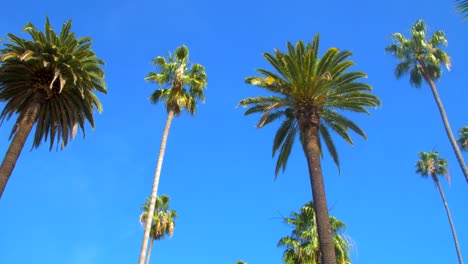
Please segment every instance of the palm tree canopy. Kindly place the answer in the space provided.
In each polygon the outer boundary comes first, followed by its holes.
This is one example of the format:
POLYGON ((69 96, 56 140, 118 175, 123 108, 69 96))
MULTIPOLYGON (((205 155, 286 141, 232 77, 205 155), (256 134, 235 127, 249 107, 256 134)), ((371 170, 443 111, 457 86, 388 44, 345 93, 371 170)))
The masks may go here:
POLYGON ((430 152, 421 152, 417 155, 419 155, 419 159, 416 163, 416 173, 420 174, 424 177, 439 175, 446 177, 450 181, 449 175, 447 170, 448 162, 443 158, 439 158, 439 152, 432 151, 430 152))
POLYGON ((460 145, 463 151, 468 151, 468 126, 464 126, 464 127, 460 129, 459 134, 460 138, 459 136, 458 142, 460 145))
MULTIPOLYGON (((79 126, 85 135, 84 124, 86 119, 94 129, 93 113, 95 108, 102 113, 102 105, 93 90, 107 94, 104 78, 104 72, 101 67, 104 63, 91 49, 91 41, 89 37, 76 38, 74 33, 70 31, 72 24, 71 20, 63 24, 60 34, 56 34, 47 17, 44 32, 37 30, 33 24, 29 23, 24 27, 24 31, 28 33, 31 39, 29 40, 21 38, 12 34, 8 34, 8 41, 0 51, 0 102, 6 102, 4 109, 0 114, 0 123, 11 118, 15 114, 24 115, 37 96, 41 95, 39 115, 36 120, 36 129, 33 143, 33 147, 38 147, 41 142, 50 138, 50 149, 60 141, 62 148, 67 145, 68 141, 74 138, 79 126)), ((15 134, 17 126, 14 126, 11 136, 15 134)))
MULTIPOLYGON (((156 198, 156 203, 155 208, 150 235, 154 240, 160 240, 164 238, 167 233, 170 237, 173 235, 175 224, 175 220, 177 217, 177 212, 174 210, 169 210, 169 196, 164 194, 156 198)), ((140 217, 140 222, 145 223, 148 218, 148 213, 150 201, 150 197, 148 197, 147 200, 141 209, 143 211, 140 217)))
POLYGON ((427 27, 423 20, 419 19, 412 27, 411 32, 411 38, 407 39, 403 34, 399 33, 392 34, 393 43, 386 47, 386 52, 392 54, 400 60, 400 62, 396 67, 394 72, 396 77, 399 78, 408 73, 410 74, 410 83, 417 88, 421 86, 422 79, 427 77, 436 80, 440 78, 441 74, 441 69, 440 64, 444 64, 448 70, 450 70, 451 64, 449 55, 440 48, 443 46, 447 46, 448 44, 444 31, 436 31, 432 36, 428 42, 427 37, 427 27))
MULTIPOLYGON (((291 212, 290 217, 283 218, 284 223, 293 227, 291 234, 280 239, 277 245, 279 247, 285 247, 286 249, 283 255, 283 262, 289 264, 320 264, 320 253, 318 236, 315 213, 313 203, 309 202, 300 209, 300 212, 291 212)), ((350 259, 349 252, 351 241, 349 237, 344 234, 346 227, 345 223, 339 220, 334 217, 330 216, 331 227, 333 234, 333 239, 335 246, 335 250, 338 264, 350 264, 350 259)))
POLYGON ((257 127, 262 127, 278 119, 283 119, 274 139, 273 148, 273 156, 279 151, 275 174, 276 176, 281 169, 285 170, 288 158, 297 134, 302 138, 302 132, 312 124, 319 125, 320 135, 339 170, 339 157, 330 133, 330 129, 338 134, 349 144, 354 144, 349 134, 349 129, 366 139, 365 134, 354 122, 342 115, 342 111, 350 111, 360 113, 369 113, 366 107, 376 107, 380 105, 379 98, 369 93, 372 89, 370 85, 356 80, 367 77, 363 72, 346 72, 355 63, 347 59, 352 55, 350 51, 340 51, 335 48, 328 49, 322 57, 318 57, 319 39, 318 33, 312 41, 306 45, 301 41, 297 42, 295 46, 288 41, 287 46, 288 52, 284 53, 276 49, 274 54, 264 53, 265 58, 274 68, 275 72, 262 69, 256 71, 264 76, 249 77, 245 79, 246 83, 265 89, 274 94, 270 96, 261 96, 253 98, 247 98, 240 101, 239 105, 249 107, 244 114, 262 113, 257 127))
POLYGON ((150 97, 150 101, 153 103, 164 101, 168 111, 173 110, 175 115, 179 115, 184 108, 188 113, 193 115, 196 110, 196 100, 200 99, 203 103, 205 99, 203 90, 207 85, 207 77, 204 66, 197 64, 191 64, 189 61, 189 52, 187 47, 183 45, 177 48, 173 54, 169 56, 167 61, 164 57, 159 56, 154 59, 153 63, 159 70, 159 72, 150 72, 144 80, 157 83, 160 87, 150 97))

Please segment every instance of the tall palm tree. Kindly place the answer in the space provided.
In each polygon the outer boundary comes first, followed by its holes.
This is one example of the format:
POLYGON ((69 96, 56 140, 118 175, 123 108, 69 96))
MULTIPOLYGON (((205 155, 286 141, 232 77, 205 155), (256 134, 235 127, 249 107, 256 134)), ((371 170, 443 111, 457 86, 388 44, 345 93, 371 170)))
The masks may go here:
MULTIPOLYGON (((295 212, 291 212, 290 217, 283 218, 283 222, 294 227, 290 236, 283 237, 278 241, 278 246, 286 248, 283 255, 283 262, 287 264, 322 264, 317 231, 316 216, 312 202, 309 202, 301 208, 299 213, 295 212)), ((343 232, 346 227, 344 223, 334 217, 330 216, 330 223, 332 231, 333 240, 335 248, 336 260, 337 264, 351 264, 349 253, 350 245, 350 240, 343 232)))
POLYGON ((23 30, 29 34, 30 40, 24 39, 12 34, 8 34, 8 41, 0 51, 0 102, 5 102, 4 108, 0 115, 0 122, 10 119, 14 114, 19 114, 11 133, 12 141, 0 167, 0 197, 1 197, 29 134, 36 123, 33 145, 36 149, 43 141, 50 140, 50 149, 59 143, 63 149, 75 136, 79 126, 85 135, 84 125, 87 120, 94 129, 93 113, 95 109, 102 112, 102 106, 93 91, 106 92, 106 86, 104 80, 104 73, 100 66, 105 63, 97 57, 91 47, 92 43, 89 37, 76 38, 75 33, 70 31, 72 24, 71 20, 63 24, 60 34, 56 34, 48 19, 46 19, 44 32, 37 30, 33 24, 28 23, 23 30))
MULTIPOLYGON (((187 47, 183 45, 177 48, 173 54, 169 56, 168 61, 164 57, 158 56, 153 60, 153 64, 158 68, 159 72, 150 72, 145 79, 145 80, 159 84, 159 89, 155 90, 150 97, 150 101, 155 104, 162 101, 164 102, 168 113, 166 122, 162 137, 158 160, 156 167, 148 211, 148 215, 152 215, 154 211, 162 165, 169 131, 173 118, 181 114, 184 109, 190 114, 195 115, 197 100, 204 101, 203 89, 207 84, 207 76, 205 72, 205 68, 199 64, 191 64, 189 61, 189 52, 187 47)), ((151 220, 146 222, 142 244, 139 259, 139 264, 144 264, 151 227, 151 220)))
POLYGON ((456 5, 457 10, 464 15, 465 18, 468 18, 468 0, 456 0, 457 4, 456 5))
POLYGON ((441 75, 441 69, 440 64, 444 64, 450 70, 450 59, 446 52, 444 52, 440 47, 447 44, 447 40, 443 31, 436 31, 432 36, 428 42, 426 38, 427 27, 423 20, 418 20, 412 27, 410 40, 406 38, 400 33, 395 33, 391 35, 395 43, 386 47, 386 51, 396 56, 401 61, 395 69, 395 74, 396 78, 400 78, 405 74, 410 72, 410 84, 416 87, 420 87, 423 79, 430 87, 437 105, 448 137, 466 180, 468 181, 468 170, 450 126, 448 118, 444 107, 434 82, 439 79, 441 75))
MULTIPOLYGON (((149 264, 150 257, 152 250, 154 240, 159 240, 164 239, 166 235, 172 236, 174 231, 175 223, 175 218, 177 218, 177 212, 174 210, 169 210, 169 196, 163 194, 159 197, 156 198, 154 214, 153 213, 152 224, 150 234, 150 238, 151 238, 146 258, 146 264, 149 264)), ((150 200, 149 196, 147 200, 142 207, 142 213, 140 217, 140 223, 145 224, 148 220, 148 215, 150 200)))
POLYGON ((459 137, 458 142, 461 147, 462 150, 464 151, 468 151, 468 126, 464 126, 464 127, 460 129, 459 133, 459 137))
POLYGON ((445 207, 448 218, 453 236, 459 262, 461 264, 463 263, 458 241, 456 233, 455 228, 449 208, 442 187, 438 178, 438 176, 445 177, 450 183, 450 178, 447 169, 448 162, 443 158, 439 158, 439 153, 431 151, 430 153, 424 152, 419 152, 419 159, 416 164, 416 173, 420 173, 422 177, 426 178, 430 176, 436 185, 438 189, 445 207))
POLYGON ((317 216, 317 227, 322 255, 325 264, 336 263, 335 253, 330 224, 321 165, 322 146, 320 138, 324 141, 333 159, 339 168, 338 154, 330 134, 330 129, 346 140, 349 144, 353 143, 348 132, 348 128, 365 138, 365 134, 354 122, 342 115, 342 111, 350 111, 360 113, 369 113, 366 107, 377 107, 380 103, 379 99, 370 93, 372 87, 367 84, 355 81, 366 76, 363 72, 346 72, 354 63, 348 59, 352 54, 348 51, 340 51, 335 48, 328 49, 322 57, 318 57, 319 37, 317 34, 312 41, 306 45, 301 41, 297 42, 295 46, 288 41, 286 54, 276 49, 274 54, 264 53, 264 57, 275 69, 276 73, 261 69, 256 71, 264 76, 246 78, 246 83, 257 86, 271 92, 272 96, 262 96, 240 100, 239 105, 250 107, 244 114, 262 113, 257 127, 262 127, 281 118, 285 118, 275 136, 273 146, 273 156, 279 150, 275 174, 276 176, 281 168, 284 172, 295 139, 298 132, 306 157, 308 166, 314 206, 317 216))

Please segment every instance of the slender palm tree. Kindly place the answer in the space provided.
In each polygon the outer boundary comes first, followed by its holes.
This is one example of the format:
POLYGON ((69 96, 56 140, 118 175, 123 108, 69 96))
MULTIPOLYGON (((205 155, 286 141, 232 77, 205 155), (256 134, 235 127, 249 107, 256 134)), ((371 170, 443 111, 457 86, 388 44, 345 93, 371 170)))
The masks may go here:
POLYGON ((468 126, 464 126, 464 127, 460 129, 459 133, 459 137, 458 142, 461 147, 462 150, 464 151, 468 151, 468 126))
POLYGON ((465 19, 468 18, 468 0, 456 0, 457 4, 456 5, 457 10, 462 14, 464 15, 465 19))
MULTIPOLYGON (((156 167, 148 211, 148 215, 152 215, 154 211, 162 165, 169 131, 173 118, 181 114, 184 109, 190 114, 195 115, 197 100, 205 101, 203 90, 207 84, 207 76, 205 72, 205 68, 199 64, 191 64, 189 61, 189 52, 187 47, 183 45, 177 48, 173 54, 169 56, 168 61, 163 57, 158 56, 153 61, 154 65, 158 68, 159 72, 150 72, 145 79, 145 80, 159 84, 159 89, 155 90, 150 97, 150 101, 155 104, 162 101, 164 102, 168 113, 165 126, 162 137, 158 160, 156 167)), ((144 234, 139 259, 139 264, 144 264, 151 227, 151 219, 145 223, 144 234)))
POLYGON ((436 185, 438 189, 445 207, 448 218, 453 236, 457 254, 460 264, 463 263, 458 241, 456 233, 455 228, 449 208, 442 187, 438 178, 439 175, 445 178, 450 182, 450 177, 447 170, 447 166, 448 164, 446 160, 442 158, 439 158, 439 153, 431 151, 430 153, 424 152, 419 152, 419 159, 416 164, 416 173, 421 174, 422 177, 426 178, 430 176, 436 185))
POLYGON ((349 144, 353 143, 349 134, 349 129, 365 138, 365 134, 354 122, 342 115, 343 111, 348 111, 360 113, 369 113, 366 107, 377 107, 380 103, 379 99, 370 93, 372 86, 355 80, 367 77, 363 72, 346 72, 354 63, 348 59, 352 54, 348 51, 340 51, 335 48, 328 49, 322 57, 318 57, 319 38, 317 34, 312 41, 306 45, 300 40, 295 46, 288 41, 286 54, 276 49, 274 54, 264 53, 264 57, 274 68, 276 72, 260 69, 256 71, 264 76, 246 78, 246 83, 265 89, 273 94, 269 96, 262 96, 244 99, 238 104, 249 108, 244 114, 262 113, 257 127, 262 127, 280 118, 284 119, 277 132, 273 144, 273 156, 279 150, 278 158, 275 173, 276 177, 281 168, 284 172, 295 139, 298 132, 306 157, 308 166, 315 211, 317 215, 317 228, 324 264, 336 263, 336 259, 329 218, 321 165, 322 146, 320 137, 324 142, 339 169, 339 161, 337 152, 330 133, 330 129, 346 140, 349 144))
MULTIPOLYGON (((283 219, 284 223, 294 227, 290 236, 283 237, 278 241, 278 246, 286 248, 283 255, 283 262, 287 264, 322 264, 317 231, 316 217, 312 202, 309 202, 301 208, 299 213, 295 212, 291 212, 290 216, 283 219)), ((343 233, 346 227, 344 223, 334 217, 330 216, 330 223, 332 231, 333 240, 335 248, 336 260, 337 264, 351 264, 349 252, 351 242, 349 238, 343 233)))
POLYGON ((432 36, 428 42, 426 38, 427 27, 423 20, 418 20, 412 27, 410 40, 406 38, 400 33, 395 33, 391 35, 395 43, 386 47, 386 51, 394 55, 400 60, 395 69, 395 75, 397 79, 409 72, 410 76, 410 84, 416 87, 420 87, 423 79, 430 87, 437 105, 448 137, 466 180, 468 181, 468 170, 450 126, 446 112, 434 82, 439 79, 441 75, 441 69, 440 64, 444 64, 449 71, 451 65, 449 56, 440 47, 447 44, 447 40, 443 31, 436 31, 432 36))
MULTIPOLYGON (((166 235, 172 236, 174 231, 175 223, 175 218, 177 218, 177 212, 174 210, 169 210, 169 196, 163 194, 159 197, 156 198, 154 214, 153 213, 152 224, 150 234, 150 241, 145 263, 149 264, 151 254, 154 240, 159 240, 164 239, 166 235)), ((148 197, 146 202, 142 207, 142 213, 140 217, 140 223, 144 225, 148 220, 148 215, 150 201, 150 197, 148 197)))
POLYGON ((92 43, 89 37, 76 38, 74 33, 70 31, 72 24, 71 20, 63 24, 60 34, 56 34, 48 19, 46 19, 44 32, 37 30, 33 24, 29 23, 23 29, 29 34, 30 40, 24 39, 12 34, 8 34, 8 40, 0 51, 0 102, 5 102, 3 110, 0 114, 0 123, 18 113, 18 117, 9 138, 13 138, 0 167, 0 197, 1 197, 25 143, 34 125, 36 125, 33 143, 33 148, 37 148, 43 141, 50 140, 50 149, 59 144, 63 149, 75 136, 79 126, 85 135, 85 121, 88 121, 94 129, 93 113, 96 108, 100 113, 103 109, 94 91, 106 93, 106 86, 104 80, 104 72, 100 67, 105 63, 95 55, 91 48, 92 43))

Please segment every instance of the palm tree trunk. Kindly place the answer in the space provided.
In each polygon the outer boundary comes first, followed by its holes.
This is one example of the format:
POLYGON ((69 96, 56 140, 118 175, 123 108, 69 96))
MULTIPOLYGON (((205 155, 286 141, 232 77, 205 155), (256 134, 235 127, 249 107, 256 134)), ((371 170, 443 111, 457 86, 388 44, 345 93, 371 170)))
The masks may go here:
POLYGON ((148 250, 146 258, 146 264, 149 264, 150 258, 152 252, 153 242, 154 244, 154 239, 151 239, 150 241, 148 250))
POLYGON ((40 103, 44 96, 41 92, 37 92, 34 96, 28 110, 24 115, 20 115, 15 125, 17 129, 10 145, 0 166, 0 198, 2 197, 4 190, 9 179, 11 175, 25 143, 38 115, 40 108, 40 103))
POLYGON ((435 84, 431 78, 425 74, 424 77, 428 83, 432 91, 434 98, 439 109, 440 114, 448 137, 456 156, 466 180, 468 183, 468 169, 466 165, 461 152, 458 145, 451 128, 448 119, 446 112, 437 90, 435 84))
POLYGON ((166 147, 167 140, 171 124, 174 116, 174 110, 169 110, 162 138, 161 143, 154 179, 151 196, 150 203, 148 211, 148 221, 145 222, 145 226, 143 239, 139 259, 139 264, 143 264, 146 258, 146 254, 148 245, 148 241, 150 237, 150 231, 152 223, 152 217, 154 213, 160 175, 166 147))
POLYGON ((454 240, 455 245, 459 262, 461 264, 463 264, 461 253, 456 233, 455 228, 450 211, 444 193, 440 184, 440 182, 437 177, 438 176, 434 174, 432 177, 437 186, 444 204, 449 221, 454 240))
POLYGON ((336 264, 336 259, 331 227, 330 222, 323 178, 321 167, 321 159, 318 134, 318 125, 312 125, 304 131, 304 149, 308 164, 311 187, 314 207, 316 214, 317 229, 319 238, 319 244, 323 262, 320 264, 336 264))

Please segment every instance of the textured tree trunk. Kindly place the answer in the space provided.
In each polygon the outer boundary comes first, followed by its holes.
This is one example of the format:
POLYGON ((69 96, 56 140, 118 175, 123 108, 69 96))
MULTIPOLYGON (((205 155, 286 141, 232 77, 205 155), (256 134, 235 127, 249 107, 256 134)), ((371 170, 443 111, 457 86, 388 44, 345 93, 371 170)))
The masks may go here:
POLYGON ((466 180, 468 183, 468 169, 462 155, 449 123, 447 115, 444 107, 437 90, 434 81, 426 74, 423 76, 428 83, 430 87, 437 105, 448 137, 456 156, 466 180))
POLYGON ((316 215, 317 228, 319 239, 319 244, 323 262, 320 264, 336 264, 336 258, 329 215, 321 166, 321 159, 318 134, 318 125, 313 125, 304 131, 304 149, 308 164, 310 180, 312 191, 313 202, 316 215))
POLYGON ((458 258, 460 264, 463 264, 461 253, 456 233, 455 228, 450 211, 444 193, 440 184, 440 182, 437 177, 437 175, 431 175, 433 179, 436 184, 439 191, 445 207, 448 218, 453 236, 456 249, 458 258))
POLYGON ((153 242, 154 244, 154 239, 151 239, 150 241, 148 250, 146 258, 146 264, 149 264, 150 258, 152 252, 153 242))
POLYGON ((17 130, 0 166, 0 198, 2 197, 4 190, 19 157, 22 149, 34 124, 39 112, 40 108, 40 103, 44 96, 41 92, 35 94, 27 112, 23 115, 19 116, 15 126, 17 126, 17 130))
POLYGON ((151 196, 150 203, 148 211, 148 219, 145 223, 144 234, 138 264, 143 264, 146 258, 146 254, 148 245, 148 241, 150 237, 150 231, 152 223, 152 217, 154 213, 160 175, 166 147, 167 140, 171 124, 174 116, 174 110, 169 110, 166 122, 161 141, 161 144, 153 183, 151 196))

